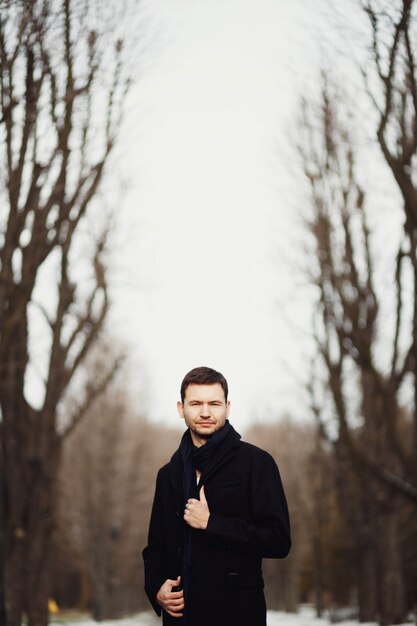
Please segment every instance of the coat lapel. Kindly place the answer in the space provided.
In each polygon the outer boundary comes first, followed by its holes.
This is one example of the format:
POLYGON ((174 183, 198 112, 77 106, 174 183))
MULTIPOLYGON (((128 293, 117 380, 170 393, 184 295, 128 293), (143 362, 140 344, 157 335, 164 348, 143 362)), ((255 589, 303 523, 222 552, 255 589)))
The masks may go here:
POLYGON ((169 466, 169 475, 172 486, 177 496, 182 503, 183 499, 183 465, 178 449, 172 457, 169 466))

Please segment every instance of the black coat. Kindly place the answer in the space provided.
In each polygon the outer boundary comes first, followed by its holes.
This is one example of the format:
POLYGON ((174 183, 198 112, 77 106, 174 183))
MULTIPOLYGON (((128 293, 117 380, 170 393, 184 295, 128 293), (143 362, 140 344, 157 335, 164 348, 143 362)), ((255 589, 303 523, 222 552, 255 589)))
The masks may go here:
MULTIPOLYGON (((210 515, 207 530, 192 529, 192 546, 191 586, 187 606, 187 626, 266 626, 266 613, 261 566, 262 558, 284 558, 288 553, 291 545, 288 509, 277 465, 268 453, 241 440, 233 429, 214 455, 201 478, 199 487, 204 484, 210 515)), ((175 579, 182 574, 182 563, 184 544, 184 531, 183 464, 177 449, 169 463, 159 470, 149 529, 148 545, 143 552, 145 567, 145 590, 157 614, 161 615, 161 608, 156 602, 156 594, 167 578, 175 579)), ((180 626, 183 622, 182 618, 174 618, 163 612, 163 626, 180 626)))

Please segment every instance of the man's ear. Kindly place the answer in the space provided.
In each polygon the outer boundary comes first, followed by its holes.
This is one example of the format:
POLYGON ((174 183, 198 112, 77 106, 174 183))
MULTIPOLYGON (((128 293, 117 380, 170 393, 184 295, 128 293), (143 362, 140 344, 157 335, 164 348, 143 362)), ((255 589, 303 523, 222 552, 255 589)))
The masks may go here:
POLYGON ((226 403, 226 415, 227 419, 229 417, 230 409, 230 402, 229 399, 226 403))
POLYGON ((177 409, 180 417, 183 418, 184 418, 184 408, 182 402, 178 401, 177 404, 177 409))

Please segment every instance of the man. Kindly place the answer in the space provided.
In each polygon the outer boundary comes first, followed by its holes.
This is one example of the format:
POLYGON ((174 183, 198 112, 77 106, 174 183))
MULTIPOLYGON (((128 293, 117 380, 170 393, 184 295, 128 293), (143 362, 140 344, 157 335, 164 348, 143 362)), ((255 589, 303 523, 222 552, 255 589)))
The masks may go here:
POLYGON ((159 470, 149 529, 148 544, 143 553, 145 568, 145 590, 157 614, 163 613, 163 626, 185 624, 189 626, 266 626, 266 613, 261 566, 262 557, 281 558, 287 555, 291 546, 288 510, 278 469, 274 460, 267 452, 243 441, 228 421, 230 406, 227 381, 222 374, 208 367, 191 369, 181 384, 181 401, 176 405, 188 428, 170 462, 159 470))

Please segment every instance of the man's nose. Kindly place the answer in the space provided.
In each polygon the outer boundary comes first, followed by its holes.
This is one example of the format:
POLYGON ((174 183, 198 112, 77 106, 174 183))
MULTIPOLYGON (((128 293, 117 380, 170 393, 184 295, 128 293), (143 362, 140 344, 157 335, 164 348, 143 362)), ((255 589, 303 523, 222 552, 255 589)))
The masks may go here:
POLYGON ((209 416, 210 414, 210 407, 208 403, 206 403, 202 405, 201 415, 204 416, 209 416))

